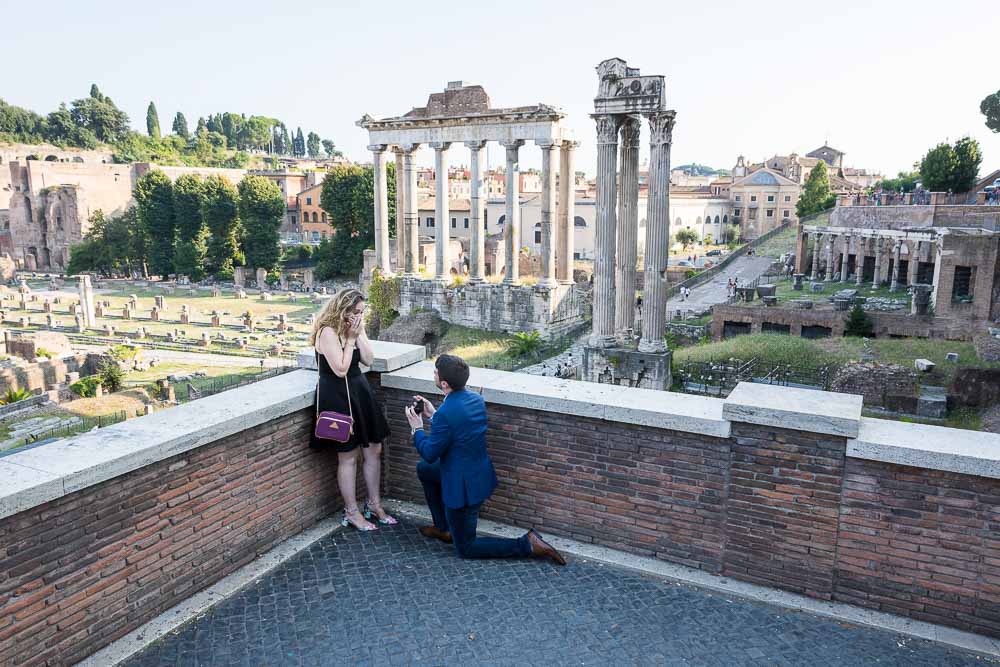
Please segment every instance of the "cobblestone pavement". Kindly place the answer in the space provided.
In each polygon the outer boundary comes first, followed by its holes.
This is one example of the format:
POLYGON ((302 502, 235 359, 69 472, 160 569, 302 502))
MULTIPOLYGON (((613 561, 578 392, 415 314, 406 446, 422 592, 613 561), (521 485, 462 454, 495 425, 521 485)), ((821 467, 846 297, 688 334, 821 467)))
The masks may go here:
POLYGON ((421 538, 413 521, 403 520, 399 526, 365 534, 340 531, 319 541, 260 580, 131 659, 127 665, 601 665, 884 665, 931 666, 996 664, 987 659, 946 646, 708 592, 594 562, 573 559, 565 568, 530 560, 486 561, 459 560, 446 545, 421 538))

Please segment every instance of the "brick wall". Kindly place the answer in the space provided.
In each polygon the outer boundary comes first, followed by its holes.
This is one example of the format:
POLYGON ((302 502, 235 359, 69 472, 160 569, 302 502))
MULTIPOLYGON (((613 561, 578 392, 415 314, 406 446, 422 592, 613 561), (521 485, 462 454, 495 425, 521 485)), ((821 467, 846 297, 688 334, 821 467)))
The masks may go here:
POLYGON ((309 408, 0 520, 0 664, 73 664, 341 508, 335 477, 337 456, 308 449, 308 435, 314 421, 309 408))
POLYGON ((838 547, 836 600, 994 636, 1000 636, 1000 480, 852 459, 848 459, 840 518, 838 547))
MULTIPOLYGON (((487 518, 615 548, 821 599, 851 603, 994 636, 1000 634, 1000 554, 1000 480, 871 462, 847 457, 845 438, 733 422, 731 436, 725 439, 500 405, 489 405, 488 444, 501 484, 483 510, 487 518)), ((402 412, 413 392, 380 388, 394 434, 386 448, 386 495, 423 503, 422 491, 414 470, 417 459, 402 412)))

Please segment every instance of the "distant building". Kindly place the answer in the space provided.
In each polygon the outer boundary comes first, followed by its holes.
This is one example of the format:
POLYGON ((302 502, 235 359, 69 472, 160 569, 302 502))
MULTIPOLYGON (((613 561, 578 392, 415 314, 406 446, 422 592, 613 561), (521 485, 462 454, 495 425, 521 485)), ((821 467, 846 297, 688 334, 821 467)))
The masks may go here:
POLYGON ((302 190, 297 196, 297 210, 299 218, 298 228, 304 242, 308 243, 317 244, 323 239, 331 237, 333 233, 333 228, 329 221, 327 213, 321 206, 322 182, 302 190))
POLYGON ((765 166, 741 177, 734 176, 734 181, 729 187, 733 221, 740 224, 742 238, 753 239, 785 223, 796 223, 798 220, 795 209, 801 189, 798 183, 765 166))

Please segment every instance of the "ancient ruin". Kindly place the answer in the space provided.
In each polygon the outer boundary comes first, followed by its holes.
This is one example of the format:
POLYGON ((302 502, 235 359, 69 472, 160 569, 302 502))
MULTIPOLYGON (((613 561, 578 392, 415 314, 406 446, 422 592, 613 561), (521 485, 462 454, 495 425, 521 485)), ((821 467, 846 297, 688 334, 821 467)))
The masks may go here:
POLYGON ((395 156, 397 179, 397 223, 396 266, 402 277, 400 312, 405 314, 418 307, 437 309, 445 320, 462 322, 471 315, 479 327, 497 331, 538 331, 547 336, 570 330, 582 322, 584 308, 573 284, 573 153, 576 146, 568 129, 560 124, 565 114, 548 104, 510 108, 492 108, 484 88, 451 81, 444 92, 431 95, 426 106, 415 108, 402 116, 380 119, 365 115, 357 124, 368 131, 375 170, 375 266, 385 275, 392 273, 386 178, 386 153, 391 149, 395 156), (542 152, 541 274, 536 287, 519 284, 520 232, 519 155, 526 142, 533 142, 542 152), (499 142, 506 150, 506 201, 503 265, 494 267, 494 273, 504 272, 501 286, 485 282, 484 148, 489 141, 499 142), (471 173, 471 235, 468 285, 449 290, 453 276, 461 275, 461 267, 456 265, 449 234, 448 157, 451 146, 462 142, 469 150, 471 173), (423 143, 434 149, 437 178, 435 252, 431 280, 420 279, 421 241, 418 234, 417 172, 414 154, 423 143), (556 190, 557 168, 560 191, 557 208, 556 190))
POLYGON ((667 109, 663 76, 642 76, 637 68, 628 67, 624 60, 613 58, 598 64, 599 91, 594 101, 598 149, 597 180, 597 221, 595 249, 593 308, 593 331, 584 355, 583 376, 586 380, 651 388, 666 389, 670 387, 670 353, 665 344, 667 285, 665 277, 669 253, 669 225, 670 153, 675 112, 667 109), (648 185, 641 334, 634 348, 635 286, 637 264, 639 148, 642 116, 648 120, 650 131, 650 156, 648 185), (621 167, 617 166, 621 136, 621 167))

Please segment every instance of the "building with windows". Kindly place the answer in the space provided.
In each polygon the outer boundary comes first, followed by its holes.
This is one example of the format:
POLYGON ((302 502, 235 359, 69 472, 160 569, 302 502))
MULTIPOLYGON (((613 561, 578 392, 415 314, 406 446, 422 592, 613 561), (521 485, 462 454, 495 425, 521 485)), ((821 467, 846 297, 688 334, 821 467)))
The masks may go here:
POLYGON ((305 242, 317 244, 323 239, 332 236, 333 230, 326 212, 321 206, 322 182, 301 191, 297 197, 297 210, 299 218, 298 226, 299 232, 305 242))
POLYGON ((734 172, 734 181, 729 187, 730 201, 732 208, 732 220, 740 225, 742 239, 753 239, 785 223, 797 223, 796 206, 801 189, 798 183, 765 166, 739 178, 734 172))

